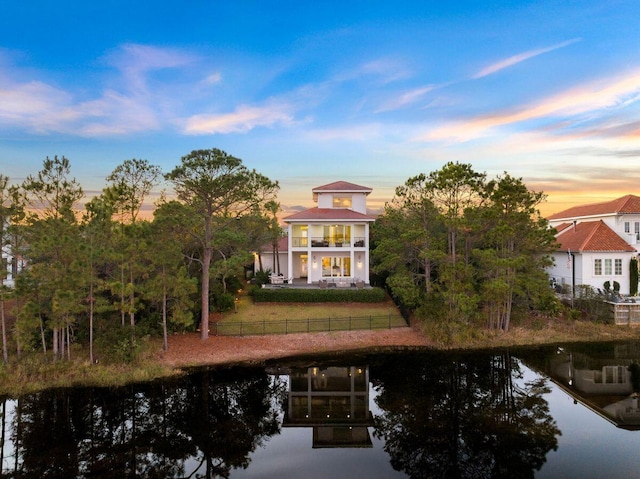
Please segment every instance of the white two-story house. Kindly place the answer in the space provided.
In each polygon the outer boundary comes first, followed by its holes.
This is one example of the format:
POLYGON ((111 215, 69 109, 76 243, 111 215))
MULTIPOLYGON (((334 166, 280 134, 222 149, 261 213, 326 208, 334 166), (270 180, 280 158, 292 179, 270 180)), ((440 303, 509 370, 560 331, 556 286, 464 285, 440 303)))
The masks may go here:
POLYGON ((548 219, 550 225, 556 229, 556 239, 560 246, 554 254, 555 265, 547 270, 550 276, 556 282, 572 286, 583 284, 602 290, 606 281, 613 289, 614 281, 620 284, 620 294, 630 294, 630 259, 637 256, 640 249, 640 197, 633 195, 627 195, 612 201, 576 206, 552 215, 548 219))
POLYGON ((372 192, 371 188, 342 181, 332 183, 312 189, 313 199, 317 206, 286 217, 283 221, 288 225, 287 266, 287 274, 294 279, 304 278, 310 284, 323 280, 328 282, 359 281, 369 284, 369 226, 376 218, 367 214, 367 196, 372 192))

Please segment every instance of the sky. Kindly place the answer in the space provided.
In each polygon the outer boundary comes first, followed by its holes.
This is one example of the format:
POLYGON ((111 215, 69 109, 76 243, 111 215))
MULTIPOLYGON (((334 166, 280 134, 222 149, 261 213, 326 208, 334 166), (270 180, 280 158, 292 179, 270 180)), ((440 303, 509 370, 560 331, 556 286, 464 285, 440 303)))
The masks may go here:
POLYGON ((311 189, 340 179, 373 188, 368 205, 379 209, 409 177, 438 170, 449 161, 467 163, 492 178, 506 172, 549 197, 540 210, 547 215, 576 204, 604 201, 640 190, 640 4, 637 0, 505 1, 235 1, 38 1, 22 2, 3 0, 0 17, 0 172, 16 183, 39 171, 45 157, 64 156, 70 160, 72 172, 89 196, 100 192, 112 170, 128 158, 144 159, 168 172, 180 163, 181 157, 196 149, 220 148, 280 184, 279 200, 285 210, 313 206, 311 189))

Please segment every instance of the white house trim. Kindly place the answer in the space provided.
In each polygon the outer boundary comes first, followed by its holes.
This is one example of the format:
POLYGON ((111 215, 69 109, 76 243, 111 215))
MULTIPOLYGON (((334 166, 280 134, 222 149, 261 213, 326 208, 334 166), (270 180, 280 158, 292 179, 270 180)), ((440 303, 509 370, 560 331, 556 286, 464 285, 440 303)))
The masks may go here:
POLYGON ((375 218, 366 214, 366 198, 372 190, 369 188, 342 181, 312 189, 313 197, 318 206, 289 216, 283 219, 288 226, 288 255, 287 270, 293 279, 305 278, 309 284, 323 280, 340 282, 344 280, 351 281, 359 280, 369 284, 369 228, 375 218))

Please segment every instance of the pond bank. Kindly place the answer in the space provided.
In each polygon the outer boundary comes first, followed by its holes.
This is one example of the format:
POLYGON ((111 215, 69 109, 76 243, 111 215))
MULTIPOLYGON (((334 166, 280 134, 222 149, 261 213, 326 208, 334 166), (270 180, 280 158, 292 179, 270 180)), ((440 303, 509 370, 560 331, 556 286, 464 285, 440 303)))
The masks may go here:
POLYGON ((169 352, 162 351, 162 342, 158 338, 150 340, 140 361, 133 364, 89 364, 86 351, 78 350, 74 360, 53 362, 37 354, 6 367, 0 363, 0 395, 14 396, 55 387, 76 387, 88 386, 111 387, 183 374, 185 369, 200 366, 221 366, 261 364, 269 360, 312 355, 363 352, 371 353, 426 348, 437 350, 472 350, 578 342, 628 341, 640 340, 640 328, 598 324, 577 320, 534 318, 525 324, 517 324, 507 333, 486 331, 480 328, 468 327, 466 331, 445 342, 434 340, 435 336, 424 332, 415 327, 378 330, 342 331, 241 337, 213 336, 202 342, 199 333, 176 334, 169 337, 169 352))
POLYGON ((266 360, 330 352, 351 352, 365 350, 426 348, 446 350, 459 349, 485 349, 505 347, 574 342, 640 340, 640 328, 598 324, 587 321, 557 319, 539 321, 534 318, 528 323, 514 327, 507 333, 473 329, 473 334, 458 338, 446 343, 436 341, 415 327, 386 330, 343 331, 299 334, 233 337, 225 336, 212 336, 203 342, 198 333, 176 335, 169 337, 169 352, 159 352, 156 358, 159 363, 170 368, 262 362, 266 360))

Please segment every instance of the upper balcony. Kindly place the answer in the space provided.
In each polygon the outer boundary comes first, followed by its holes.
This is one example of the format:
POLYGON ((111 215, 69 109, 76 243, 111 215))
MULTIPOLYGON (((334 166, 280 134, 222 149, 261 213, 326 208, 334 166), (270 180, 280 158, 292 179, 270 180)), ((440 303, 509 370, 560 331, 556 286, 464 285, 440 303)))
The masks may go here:
POLYGON ((312 249, 317 248, 338 248, 343 247, 366 248, 366 241, 364 237, 341 238, 335 237, 336 238, 324 237, 297 237, 295 235, 292 239, 292 248, 307 248, 309 245, 309 240, 312 249))

